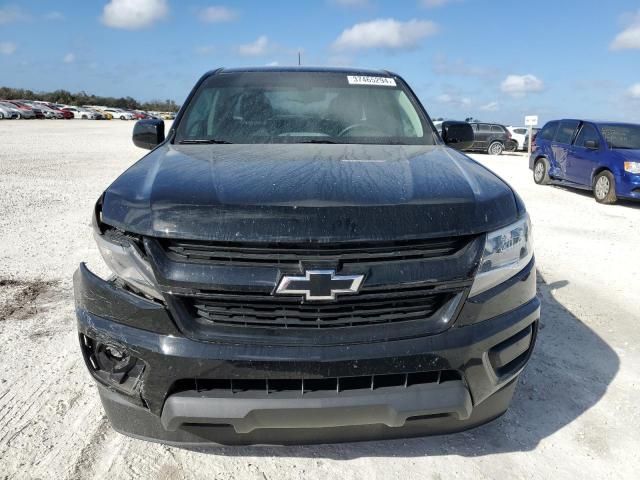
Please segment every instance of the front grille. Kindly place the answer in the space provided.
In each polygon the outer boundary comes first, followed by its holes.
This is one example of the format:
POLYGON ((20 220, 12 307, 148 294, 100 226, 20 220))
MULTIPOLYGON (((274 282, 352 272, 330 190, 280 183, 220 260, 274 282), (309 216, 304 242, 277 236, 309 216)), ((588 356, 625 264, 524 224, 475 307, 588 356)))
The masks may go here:
POLYGON ((183 303, 200 324, 209 325, 273 328, 332 328, 361 326, 427 319, 452 298, 456 292, 450 291, 440 292, 431 287, 411 287, 407 288, 371 288, 365 289, 357 295, 340 297, 329 303, 302 303, 299 298, 277 297, 268 295, 230 294, 210 294, 205 297, 183 297, 183 303))
POLYGON ((261 378, 257 379, 181 379, 174 383, 170 390, 170 394, 192 391, 228 394, 255 394, 266 395, 283 392, 288 392, 300 395, 316 392, 329 392, 338 394, 341 392, 359 390, 374 390, 393 387, 406 388, 416 385, 435 384, 461 380, 461 374, 455 370, 441 370, 393 374, 369 375, 346 377, 300 378, 274 379, 261 378))
POLYGON ((301 262, 338 262, 343 265, 347 264, 374 263, 394 261, 418 260, 453 255, 469 243, 472 237, 463 236, 436 239, 370 243, 364 242, 334 243, 270 243, 260 244, 229 242, 214 242, 171 240, 161 240, 162 246, 171 258, 179 261, 250 265, 296 266, 301 262))

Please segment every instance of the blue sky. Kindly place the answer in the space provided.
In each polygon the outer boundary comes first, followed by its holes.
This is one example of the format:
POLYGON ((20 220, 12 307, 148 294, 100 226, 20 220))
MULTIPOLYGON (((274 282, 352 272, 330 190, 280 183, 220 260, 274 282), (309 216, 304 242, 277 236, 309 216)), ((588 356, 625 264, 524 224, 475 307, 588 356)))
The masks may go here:
POLYGON ((463 118, 467 116, 513 124, 522 123, 524 114, 539 114, 542 121, 553 117, 572 116, 640 121, 640 5, 637 0, 596 0, 515 2, 503 0, 368 0, 264 1, 138 0, 70 1, 31 0, 0 2, 0 85, 41 90, 65 89, 105 95, 130 96, 143 100, 172 98, 181 104, 199 75, 218 66, 295 64, 300 49, 304 64, 386 68, 399 73, 411 84, 432 116, 463 118))

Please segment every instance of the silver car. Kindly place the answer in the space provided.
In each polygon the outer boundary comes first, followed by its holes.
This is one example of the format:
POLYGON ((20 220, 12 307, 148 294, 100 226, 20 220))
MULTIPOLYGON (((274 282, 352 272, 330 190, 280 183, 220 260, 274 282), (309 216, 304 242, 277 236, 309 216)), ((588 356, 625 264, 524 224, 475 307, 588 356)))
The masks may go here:
POLYGON ((16 109, 12 109, 7 106, 0 104, 0 119, 15 119, 19 118, 19 114, 16 109))
POLYGON ((17 114, 17 116, 13 117, 18 119, 23 118, 28 119, 35 118, 35 113, 31 110, 23 110, 19 109, 14 105, 12 103, 0 101, 0 107, 8 110, 13 113, 17 114))
POLYGON ((22 103, 26 104, 27 106, 31 107, 36 110, 40 110, 43 114, 46 119, 52 119, 63 118, 63 114, 56 112, 47 106, 37 102, 23 101, 22 103))

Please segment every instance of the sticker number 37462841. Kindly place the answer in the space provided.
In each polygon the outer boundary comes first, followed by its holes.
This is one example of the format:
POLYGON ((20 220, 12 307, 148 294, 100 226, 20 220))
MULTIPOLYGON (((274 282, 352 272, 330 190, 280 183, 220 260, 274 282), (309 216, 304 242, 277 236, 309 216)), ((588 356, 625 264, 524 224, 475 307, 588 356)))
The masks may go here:
POLYGON ((375 76, 347 76, 348 83, 351 85, 365 85, 384 86, 388 86, 395 87, 396 85, 395 79, 387 77, 375 76))

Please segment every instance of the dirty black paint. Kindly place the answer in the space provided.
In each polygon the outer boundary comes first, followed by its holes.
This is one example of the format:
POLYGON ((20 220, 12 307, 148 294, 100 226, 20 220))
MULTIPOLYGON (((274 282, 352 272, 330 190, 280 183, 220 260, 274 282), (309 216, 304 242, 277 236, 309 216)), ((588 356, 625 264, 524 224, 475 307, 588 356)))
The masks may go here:
POLYGON ((510 224, 521 214, 510 186, 463 154, 442 146, 340 145, 206 145, 184 146, 165 144, 134 165, 110 186, 104 197, 103 222, 145 236, 209 240, 263 241, 297 241, 396 240, 482 233, 510 224))

